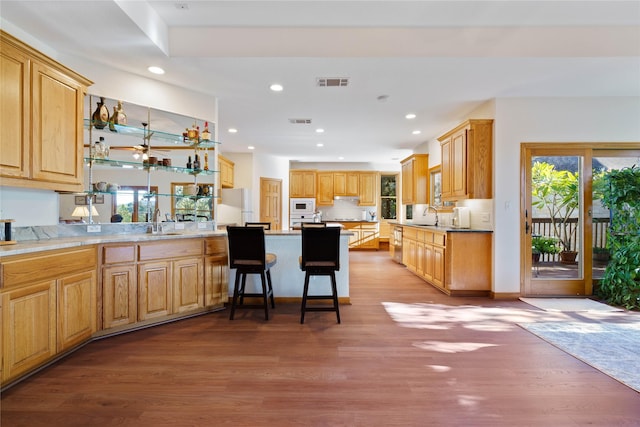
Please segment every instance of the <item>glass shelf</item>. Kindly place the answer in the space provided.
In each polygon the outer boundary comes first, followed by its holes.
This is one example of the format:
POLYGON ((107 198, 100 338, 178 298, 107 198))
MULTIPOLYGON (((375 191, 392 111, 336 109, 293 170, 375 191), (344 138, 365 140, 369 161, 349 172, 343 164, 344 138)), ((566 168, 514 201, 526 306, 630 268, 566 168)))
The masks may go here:
MULTIPOLYGON (((174 145, 181 144, 194 148, 200 148, 204 149, 208 148, 212 148, 222 143, 211 140, 202 140, 200 139, 196 141, 186 139, 181 135, 151 129, 147 129, 148 134, 151 134, 152 141, 161 141, 166 143, 170 143, 174 145)), ((93 128, 94 132, 109 134, 117 134, 135 137, 142 139, 145 135, 145 131, 144 127, 138 127, 127 125, 111 125, 101 129, 93 128)), ((84 119, 84 126, 88 129, 92 120, 89 119, 84 119)))
POLYGON ((85 157, 84 160, 87 163, 93 163, 93 165, 104 165, 114 167, 134 169, 145 170, 149 169, 154 170, 159 170, 194 175, 212 175, 219 172, 218 170, 191 169, 176 166, 148 165, 143 163, 130 161, 91 158, 85 157))

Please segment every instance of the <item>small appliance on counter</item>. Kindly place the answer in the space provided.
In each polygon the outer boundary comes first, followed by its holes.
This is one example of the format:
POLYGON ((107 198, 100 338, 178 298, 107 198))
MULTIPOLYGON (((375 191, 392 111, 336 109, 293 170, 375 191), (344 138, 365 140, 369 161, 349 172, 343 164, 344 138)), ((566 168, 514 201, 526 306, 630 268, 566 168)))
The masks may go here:
POLYGON ((469 207, 453 207, 452 228, 470 228, 470 211, 469 207))

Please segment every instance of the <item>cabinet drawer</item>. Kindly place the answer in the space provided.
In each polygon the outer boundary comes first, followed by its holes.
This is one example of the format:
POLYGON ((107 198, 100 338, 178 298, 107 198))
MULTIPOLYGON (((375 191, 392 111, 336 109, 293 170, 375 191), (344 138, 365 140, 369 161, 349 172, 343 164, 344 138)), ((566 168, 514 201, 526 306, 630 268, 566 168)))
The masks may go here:
POLYGON ((126 263, 130 263, 135 262, 135 245, 127 245, 125 246, 107 246, 102 248, 102 262, 105 264, 126 263))
POLYGON ((222 237, 211 239, 205 240, 205 255, 224 255, 227 250, 227 243, 226 238, 222 237))
POLYGON ((417 238, 417 229, 410 227, 403 227, 403 237, 410 238, 408 239, 416 240, 417 238))
POLYGON ((201 239, 187 239, 183 240, 177 240, 157 242, 139 245, 139 260, 142 261, 157 259, 177 258, 182 257, 203 255, 203 244, 201 239))
POLYGON ((433 237, 433 242, 435 245, 444 246, 446 245, 446 234, 435 233, 433 237))
POLYGON ((95 267, 97 262, 96 248, 94 246, 78 249, 66 249, 44 252, 37 255, 18 257, 16 259, 3 261, 1 265, 1 270, 2 286, 5 288, 44 280, 50 278, 57 278, 67 274, 79 271, 85 271, 95 267))

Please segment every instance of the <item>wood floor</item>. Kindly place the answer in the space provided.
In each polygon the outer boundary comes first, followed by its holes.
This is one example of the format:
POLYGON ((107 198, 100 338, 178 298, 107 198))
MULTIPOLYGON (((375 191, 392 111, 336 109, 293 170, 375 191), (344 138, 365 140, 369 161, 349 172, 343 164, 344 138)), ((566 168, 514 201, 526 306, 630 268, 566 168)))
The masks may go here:
MULTIPOLYGON (((640 426, 640 394, 520 328, 516 323, 539 320, 591 319, 582 314, 556 314, 540 311, 520 301, 496 301, 484 298, 453 298, 443 295, 390 260, 387 252, 351 252, 351 305, 341 307, 342 324, 336 324, 335 313, 307 313, 305 325, 299 325, 299 307, 295 304, 278 304, 270 321, 266 322, 262 310, 240 311, 232 322, 225 311, 93 342, 70 356, 3 393, 1 403, 1 427, 66 426, 474 426, 640 426)), ((610 321, 640 321, 639 313, 615 314, 610 321)))

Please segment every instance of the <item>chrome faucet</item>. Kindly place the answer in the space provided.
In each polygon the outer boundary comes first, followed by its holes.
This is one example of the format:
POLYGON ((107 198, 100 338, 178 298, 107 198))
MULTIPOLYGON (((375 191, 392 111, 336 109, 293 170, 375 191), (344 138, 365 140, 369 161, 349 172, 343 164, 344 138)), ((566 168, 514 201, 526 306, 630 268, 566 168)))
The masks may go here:
POLYGON ((154 233, 161 232, 160 215, 161 217, 160 209, 156 208, 154 213, 153 218, 152 232, 154 233))
POLYGON ((438 218, 438 210, 434 207, 428 204, 423 213, 423 217, 424 215, 425 217, 430 209, 434 211, 435 213, 435 226, 438 226, 439 219, 438 218))

